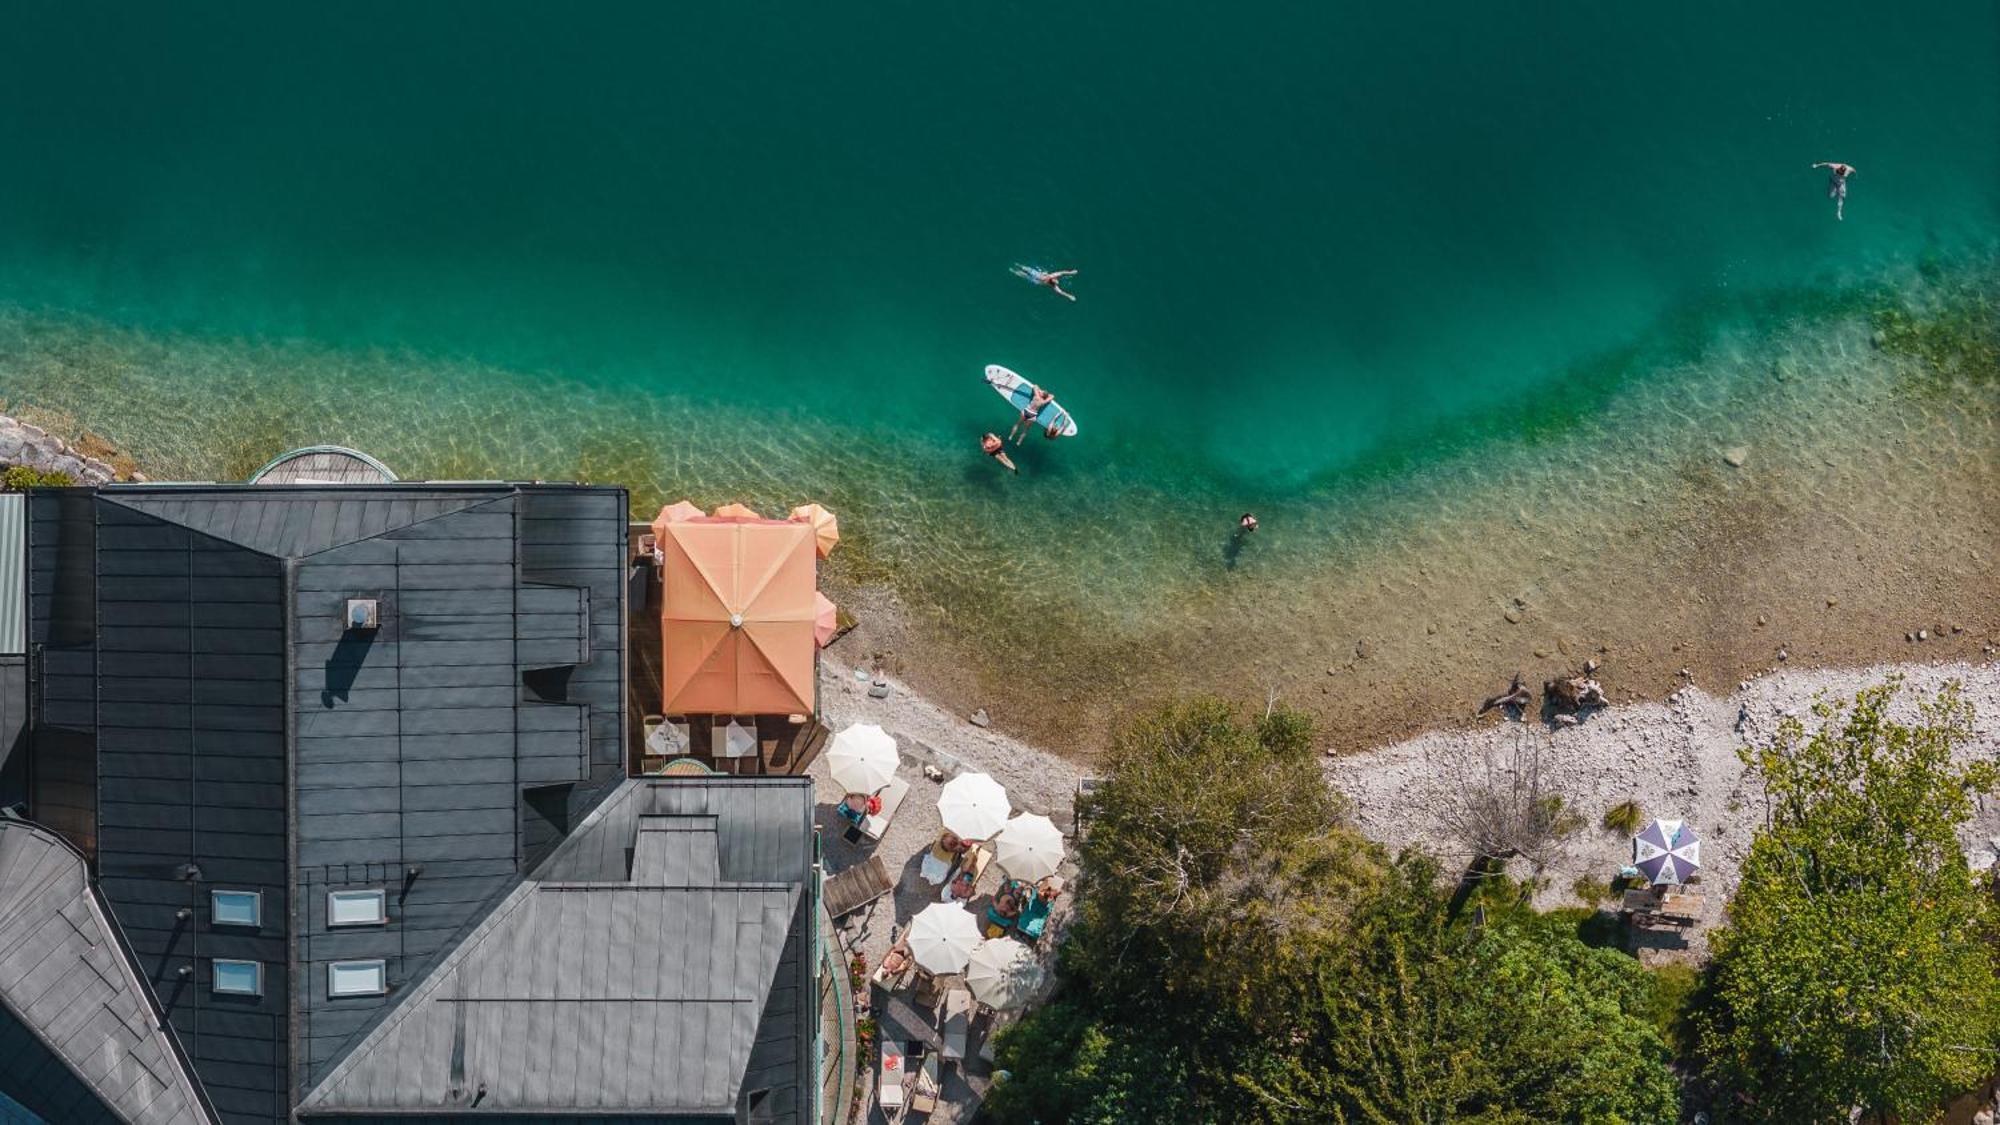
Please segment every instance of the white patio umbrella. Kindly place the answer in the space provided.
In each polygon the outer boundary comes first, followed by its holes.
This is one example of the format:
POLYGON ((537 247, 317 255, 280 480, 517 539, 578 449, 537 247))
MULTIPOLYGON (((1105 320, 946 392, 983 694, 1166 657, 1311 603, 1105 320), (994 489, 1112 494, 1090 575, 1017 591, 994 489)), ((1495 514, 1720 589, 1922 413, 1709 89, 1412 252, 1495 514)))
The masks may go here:
POLYGON ((944 785, 939 798, 938 807, 943 827, 968 840, 988 840, 1005 825, 1011 806, 1004 788, 986 773, 967 773, 955 777, 944 785))
POLYGON ((1055 873, 1065 854, 1063 835, 1048 817, 1039 814, 1023 813, 1008 821, 994 839, 995 859, 1012 878, 1033 882, 1055 873))
POLYGON ((969 910, 955 903, 933 903, 917 914, 912 921, 907 938, 911 952, 918 965, 935 974, 961 973, 981 939, 976 918, 969 910))
POLYGON ((1030 947, 1009 938, 985 940, 971 953, 965 975, 966 982, 977 1001, 997 1011, 1010 1009, 1021 1004, 1040 986, 1044 972, 1030 947))
POLYGON ((899 759, 896 741, 877 724, 854 723, 836 734, 827 755, 831 779, 848 793, 872 794, 889 783, 895 774, 899 759))

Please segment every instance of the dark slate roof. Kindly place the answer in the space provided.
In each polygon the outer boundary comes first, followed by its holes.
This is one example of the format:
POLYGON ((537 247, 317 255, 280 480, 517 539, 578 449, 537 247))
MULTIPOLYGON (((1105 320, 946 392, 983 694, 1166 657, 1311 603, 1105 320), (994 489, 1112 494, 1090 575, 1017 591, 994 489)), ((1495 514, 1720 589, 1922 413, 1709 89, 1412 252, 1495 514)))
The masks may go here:
POLYGON ((478 1108, 494 1112, 659 1113, 735 1117, 747 1075, 788 1111, 772 1120, 803 1120, 811 1099, 799 1095, 815 1078, 808 1020, 817 1020, 806 979, 812 849, 810 785, 802 778, 717 778, 674 781, 628 780, 424 979, 414 984, 385 1020, 303 1100, 300 1112, 315 1116, 478 1108))
MULTIPOLYGON (((89 888, 83 859, 52 833, 25 822, 0 820, 0 1001, 12 1023, 32 1033, 40 1050, 5 1052, 10 1065, 23 1064, 32 1055, 54 1055, 103 1106, 66 1106, 60 1117, 69 1121, 96 1120, 103 1110, 132 1125, 173 1125, 213 1121, 166 1032, 162 1030, 137 976, 118 945, 106 916, 89 888)), ((8 1073, 5 1083, 20 1097, 71 1086, 66 1076, 8 1073)))
POLYGON ((722 880, 733 882, 775 882, 800 879, 800 854, 810 863, 811 827, 800 823, 799 798, 790 785, 702 778, 699 784, 676 781, 624 786, 608 796, 586 823, 600 827, 588 834, 578 831, 536 875, 554 881, 624 881, 631 875, 628 851, 633 846, 642 818, 661 816, 713 816, 722 880))
POLYGON ((98 493, 102 499, 273 557, 303 557, 387 533, 503 497, 510 491, 507 487, 453 486, 432 489, 414 485, 316 488, 306 487, 266 488, 139 485, 107 488, 98 493))

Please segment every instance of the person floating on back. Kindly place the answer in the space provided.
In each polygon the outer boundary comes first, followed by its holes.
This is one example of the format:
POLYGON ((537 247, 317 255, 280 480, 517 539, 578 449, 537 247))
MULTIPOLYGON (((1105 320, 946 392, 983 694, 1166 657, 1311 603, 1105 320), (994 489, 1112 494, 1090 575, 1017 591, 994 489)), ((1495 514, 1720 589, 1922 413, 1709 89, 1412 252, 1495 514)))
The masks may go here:
MULTIPOLYGON (((1029 406, 1021 412, 1012 429, 1009 436, 1017 445, 1025 438, 1025 434, 1036 426, 1038 417, 1045 407, 1054 401, 1054 396, 1035 384, 1030 384, 1032 393, 1029 406)), ((1051 423, 1050 429, 1056 429, 1055 423, 1051 423)), ((1059 435, 1052 433, 1051 437, 1059 435)))
POLYGON ((1853 166, 1839 162, 1817 162, 1812 167, 1816 169, 1824 168, 1830 170, 1830 177, 1827 194, 1836 201, 1836 221, 1843 219, 1844 202, 1847 190, 1847 180, 1856 170, 1853 166))
POLYGON ((1018 473, 1018 469, 1004 451, 1004 442, 996 434, 988 432, 981 439, 982 450, 1011 472, 1018 473))
POLYGON ((1078 270, 1072 269, 1046 271, 1037 267, 1017 264, 1011 269, 1016 275, 1035 284, 1047 287, 1067 299, 1074 301, 1075 296, 1062 288, 1061 279, 1078 274, 1078 270))

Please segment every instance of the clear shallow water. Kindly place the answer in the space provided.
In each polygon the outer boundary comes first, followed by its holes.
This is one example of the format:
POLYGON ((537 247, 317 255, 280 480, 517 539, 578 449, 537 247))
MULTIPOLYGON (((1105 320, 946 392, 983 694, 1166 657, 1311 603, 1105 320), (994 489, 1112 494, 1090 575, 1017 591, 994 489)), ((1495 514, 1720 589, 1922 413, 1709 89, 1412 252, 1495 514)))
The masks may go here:
MULTIPOLYGON (((589 477, 632 483, 636 507, 671 497, 838 503, 856 547, 851 578, 891 568, 912 600, 963 622, 1053 599, 1073 622, 1136 637, 1165 612, 1198 621, 1228 596, 1298 592, 1309 572, 1353 562, 1352 536, 1478 507, 1435 483, 1442 466, 1512 473, 1520 443, 1605 442, 1602 425, 1671 422, 1676 382, 1723 340, 1808 330, 1853 293, 1907 282, 1920 260, 1984 268, 2000 225, 2000 15, 1971 0, 1891 9, 1851 2, 1656 11, 1571 3, 1541 8, 1154 4, 592 5, 583 13, 515 2, 297 9, 241 4, 88 12, 42 3, 14 11, 0 55, 0 394, 60 408, 182 473, 239 476, 285 445, 334 440, 366 447, 409 475, 589 477), (985 362, 1004 362, 1056 389, 1084 427, 1078 440, 1026 447, 1021 478, 1004 479, 976 453, 976 435, 1010 419, 977 379, 985 362), (1012 261, 1081 267, 1073 306, 1007 275, 1012 261), (1250 506, 1267 528, 1236 571, 1220 559, 1228 521, 1250 506), (1846 223, 1832 221, 1819 159, 1857 164, 1846 223), (1635 394, 1664 410, 1612 412, 1635 394)), ((1656 446, 1634 437, 1630 462, 1592 472, 1645 474, 1656 446)))

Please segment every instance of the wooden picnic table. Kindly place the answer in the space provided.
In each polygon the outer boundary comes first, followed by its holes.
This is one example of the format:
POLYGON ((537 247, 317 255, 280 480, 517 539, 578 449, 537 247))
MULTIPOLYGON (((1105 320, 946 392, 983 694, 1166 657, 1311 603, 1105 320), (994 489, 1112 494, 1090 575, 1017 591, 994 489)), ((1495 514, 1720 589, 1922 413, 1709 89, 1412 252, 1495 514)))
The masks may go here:
POLYGON ((1682 889, 1670 890, 1649 887, 1626 891, 1621 902, 1621 913, 1627 915, 1634 924, 1643 928, 1659 925, 1688 929, 1698 924, 1703 916, 1705 901, 1702 895, 1682 889))

